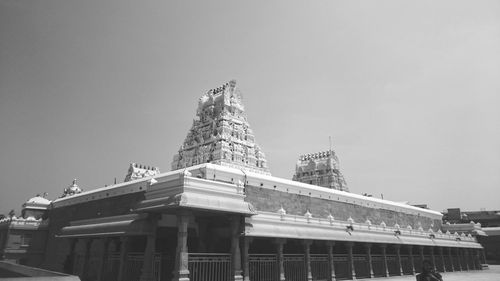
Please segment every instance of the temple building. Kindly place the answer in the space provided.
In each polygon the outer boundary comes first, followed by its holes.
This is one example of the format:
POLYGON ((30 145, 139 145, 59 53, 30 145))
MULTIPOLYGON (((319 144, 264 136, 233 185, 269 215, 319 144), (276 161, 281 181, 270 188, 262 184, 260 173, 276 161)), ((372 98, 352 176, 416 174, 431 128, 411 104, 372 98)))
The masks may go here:
POLYGON ((271 176, 263 153, 257 144, 245 116, 242 101, 235 82, 232 81, 203 95, 198 104, 197 116, 172 164, 172 172, 156 173, 156 169, 145 168, 153 173, 135 177, 136 165, 132 164, 125 182, 72 194, 52 201, 48 210, 49 225, 43 262, 39 265, 46 269, 78 275, 82 280, 157 281, 292 281, 335 280, 407 275, 415 275, 424 259, 429 259, 440 272, 480 270, 485 262, 482 247, 471 234, 442 231, 442 214, 435 211, 347 192, 347 186, 338 168, 338 160, 332 151, 301 158, 309 167, 298 165, 296 181, 271 176), (312 174, 317 176, 307 180, 312 174))
POLYGON ((346 182, 342 174, 339 169, 339 161, 334 151, 330 149, 330 150, 311 154, 301 155, 296 165, 296 171, 292 180, 319 186, 348 192, 349 190, 346 182))
POLYGON ((21 216, 17 217, 13 214, 7 218, 0 219, 0 260, 10 261, 22 264, 39 265, 43 262, 46 238, 47 240, 47 230, 48 226, 47 211, 50 206, 51 201, 39 195, 38 195, 25 202, 22 206, 21 216))

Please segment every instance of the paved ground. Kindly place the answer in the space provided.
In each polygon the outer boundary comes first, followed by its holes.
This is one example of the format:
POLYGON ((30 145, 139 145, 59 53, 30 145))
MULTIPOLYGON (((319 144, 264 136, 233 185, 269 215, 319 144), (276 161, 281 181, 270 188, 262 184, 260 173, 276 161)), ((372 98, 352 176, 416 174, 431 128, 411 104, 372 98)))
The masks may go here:
MULTIPOLYGON (((479 271, 461 272, 452 272, 442 273, 443 281, 500 281, 500 265, 490 265, 488 270, 479 271)), ((405 276, 401 277, 378 278, 370 279, 370 280, 374 280, 401 281, 413 281, 417 279, 413 276, 405 276)))

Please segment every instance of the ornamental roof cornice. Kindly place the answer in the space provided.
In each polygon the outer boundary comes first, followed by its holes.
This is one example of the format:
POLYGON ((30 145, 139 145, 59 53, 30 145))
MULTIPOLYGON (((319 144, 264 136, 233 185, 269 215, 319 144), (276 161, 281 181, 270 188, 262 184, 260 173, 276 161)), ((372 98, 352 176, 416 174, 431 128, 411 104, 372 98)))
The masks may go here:
POLYGON ((402 229, 398 225, 390 226, 384 224, 376 225, 367 222, 363 223, 336 220, 331 217, 315 217, 314 214, 298 215, 289 215, 282 211, 272 212, 264 212, 258 211, 256 215, 246 218, 246 223, 249 227, 245 228, 245 235, 257 237, 296 238, 301 239, 304 237, 317 240, 355 241, 364 242, 419 245, 451 247, 482 248, 475 238, 469 235, 454 233, 431 232, 428 230, 414 230, 410 228, 402 229))

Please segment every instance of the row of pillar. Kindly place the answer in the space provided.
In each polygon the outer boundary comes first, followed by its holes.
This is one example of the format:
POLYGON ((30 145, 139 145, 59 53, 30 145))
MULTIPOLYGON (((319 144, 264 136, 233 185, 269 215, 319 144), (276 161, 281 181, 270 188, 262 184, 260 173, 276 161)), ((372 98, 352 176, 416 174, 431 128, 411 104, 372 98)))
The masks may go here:
MULTIPOLYGON (((481 269, 481 263, 485 263, 484 259, 480 261, 480 250, 464 249, 456 248, 455 254, 458 261, 458 269, 454 268, 452 249, 448 248, 449 263, 451 264, 451 271, 459 271, 475 269, 481 269), (469 257, 473 258, 473 268, 469 268, 469 257), (462 258, 466 261, 462 267, 462 258)), ((275 239, 277 254, 279 277, 279 281, 285 281, 284 260, 283 249, 287 239, 275 239)), ((353 252, 354 242, 346 242, 348 264, 350 277, 356 281, 356 275, 353 252)), ((303 240, 307 281, 312 281, 310 252, 311 240, 303 240)), ((331 274, 329 280, 336 280, 335 271, 335 267, 333 261, 333 247, 336 243, 329 240, 326 244, 329 266, 331 274)), ((245 237, 244 250, 244 281, 250 281, 248 259, 248 249, 251 238, 245 237)), ((366 257, 368 264, 369 277, 374 279, 374 275, 371 250, 372 248, 372 243, 364 243, 366 251, 366 257)), ((389 269, 387 259, 387 244, 378 244, 381 249, 383 261, 383 271, 385 277, 389 277, 389 269)), ((404 275, 401 256, 401 245, 394 245, 396 253, 397 275, 404 275)), ((415 276, 416 272, 413 255, 413 245, 408 245, 409 258, 411 266, 411 274, 415 276)), ((438 250, 444 272, 446 272, 445 258, 443 248, 439 246, 438 250)), ((431 246, 430 251, 431 261, 436 271, 436 257, 434 254, 434 250, 431 246)), ((421 261, 425 260, 424 251, 424 246, 419 246, 419 256, 421 261)))
MULTIPOLYGON (((233 216, 231 220, 231 252, 234 281, 250 281, 249 270, 249 249, 252 238, 244 236, 243 247, 240 251, 240 237, 241 229, 239 216, 233 216)), ((180 211, 177 216, 177 244, 175 256, 175 265, 173 275, 173 281, 189 281, 190 272, 188 266, 189 256, 187 244, 188 233, 189 213, 180 211)), ((156 244, 156 233, 157 217, 151 216, 151 222, 153 229, 147 236, 143 264, 140 281, 154 281, 153 267, 156 244)), ((452 249, 448 248, 448 256, 452 271, 469 270, 469 257, 473 258, 474 269, 481 269, 481 263, 485 263, 484 252, 480 254, 479 250, 457 249, 455 254, 458 261, 458 268, 454 268, 452 249), (462 256, 465 261, 463 268, 461 263, 462 256)), ((130 243, 128 237, 120 237, 120 266, 118 276, 119 281, 124 280, 127 261, 127 255, 130 243)), ((285 281, 284 260, 283 249, 286 239, 275 239, 280 281, 285 281)), ((306 268, 306 276, 308 281, 312 281, 310 248, 313 240, 303 240, 306 268)), ((347 249, 347 257, 350 277, 355 280, 356 276, 353 251, 354 242, 345 242, 347 249)), ((330 280, 336 280, 335 269, 333 258, 333 248, 336 242, 328 241, 326 247, 330 272, 330 280)), ((366 259, 368 263, 368 270, 370 279, 374 277, 372 258, 372 243, 363 243, 366 250, 366 259)), ((380 246, 383 260, 383 276, 389 276, 387 257, 387 244, 376 244, 380 246)), ((84 256, 83 273, 88 272, 89 254, 92 239, 86 237, 86 252, 84 256)), ((400 245, 394 245, 396 253, 396 261, 398 270, 396 274, 403 275, 403 270, 400 249, 400 245)), ((408 250, 411 267, 411 273, 416 274, 413 254, 413 246, 408 245, 408 250)), ((102 261, 108 260, 108 248, 111 238, 104 238, 104 251, 102 255, 102 261)), ((444 271, 446 271, 445 256, 443 248, 437 247, 444 271)), ((105 267, 100 264, 98 280, 103 280, 105 267)), ((422 261, 424 258, 424 247, 419 245, 419 254, 422 261)), ((431 261, 435 265, 434 248, 430 247, 431 261)), ((73 243, 71 252, 73 253, 76 242, 76 238, 73 243)))

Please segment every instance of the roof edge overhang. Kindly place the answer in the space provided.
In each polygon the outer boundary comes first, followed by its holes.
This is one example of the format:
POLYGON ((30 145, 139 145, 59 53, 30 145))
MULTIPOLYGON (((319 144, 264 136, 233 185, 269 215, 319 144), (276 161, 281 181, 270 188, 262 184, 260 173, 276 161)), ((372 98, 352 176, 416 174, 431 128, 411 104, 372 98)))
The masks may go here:
POLYGON ((179 175, 179 180, 174 182, 164 182, 159 179, 158 182, 149 186, 145 194, 145 199, 137 204, 134 211, 139 212, 160 212, 171 209, 181 208, 185 208, 223 212, 232 213, 236 213, 248 216, 256 214, 252 205, 244 200, 243 187, 238 185, 204 179, 191 176, 188 172, 179 175))
POLYGON ((63 238, 77 238, 92 237, 115 236, 124 236, 145 235, 153 233, 154 227, 149 223, 147 214, 131 214, 129 215, 113 216, 93 219, 72 221, 69 226, 62 227, 56 237, 63 238))
POLYGON ((246 224, 245 235, 252 237, 264 237, 334 241, 374 243, 411 245, 434 246, 468 248, 483 248, 473 237, 457 237, 453 235, 415 230, 410 231, 405 229, 400 229, 389 227, 372 226, 344 221, 332 221, 317 219, 312 219, 293 217, 282 218, 279 214, 259 212, 258 215, 246 219, 246 224))

